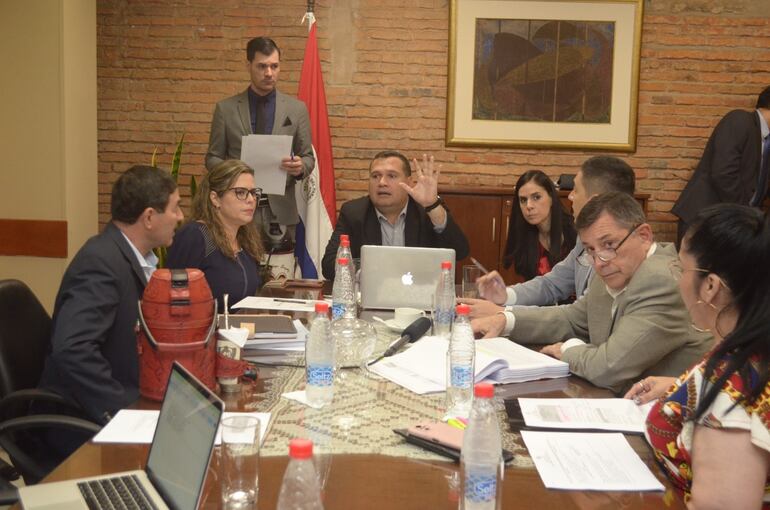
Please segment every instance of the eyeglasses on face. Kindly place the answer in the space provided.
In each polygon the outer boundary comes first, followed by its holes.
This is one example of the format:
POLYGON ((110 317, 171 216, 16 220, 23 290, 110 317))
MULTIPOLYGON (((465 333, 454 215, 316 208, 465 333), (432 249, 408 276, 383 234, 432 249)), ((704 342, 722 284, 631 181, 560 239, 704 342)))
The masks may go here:
POLYGON ((605 248, 594 252, 586 249, 579 255, 577 259, 580 264, 586 266, 590 266, 594 263, 596 258, 603 262, 609 262, 617 257, 617 251, 625 242, 641 225, 640 223, 632 228, 624 238, 613 248, 605 248))
POLYGON ((694 267, 696 268, 683 268, 682 264, 680 260, 676 259, 671 261, 668 266, 671 273, 675 280, 680 280, 684 272, 688 271, 692 271, 699 272, 707 274, 711 272, 711 271, 705 269, 694 267))
POLYGON ((234 187, 232 188, 228 188, 226 191, 232 190, 235 194, 236 198, 243 201, 247 199, 248 195, 251 195, 256 201, 260 200, 262 192, 262 188, 250 188, 252 189, 241 187, 234 187))

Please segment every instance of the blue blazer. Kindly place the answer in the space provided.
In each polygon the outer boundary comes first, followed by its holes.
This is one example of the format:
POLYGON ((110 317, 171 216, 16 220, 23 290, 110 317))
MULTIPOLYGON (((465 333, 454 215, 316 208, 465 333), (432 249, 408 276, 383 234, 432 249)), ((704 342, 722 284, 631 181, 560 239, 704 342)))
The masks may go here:
POLYGON ((89 239, 76 255, 65 272, 56 300, 53 318, 51 350, 47 358, 40 387, 56 392, 80 405, 91 419, 103 423, 118 410, 132 404, 138 397, 139 370, 135 328, 138 317, 137 306, 146 285, 146 278, 131 247, 119 229, 110 222, 102 233, 89 239))

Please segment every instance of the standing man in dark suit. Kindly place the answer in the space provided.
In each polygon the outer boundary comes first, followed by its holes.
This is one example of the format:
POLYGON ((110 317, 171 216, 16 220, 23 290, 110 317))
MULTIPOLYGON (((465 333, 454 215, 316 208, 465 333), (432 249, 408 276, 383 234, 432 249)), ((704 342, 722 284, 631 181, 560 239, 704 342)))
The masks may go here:
POLYGON ((677 237, 678 246, 689 223, 699 211, 708 206, 720 203, 733 203, 760 207, 767 193, 768 181, 768 155, 770 155, 770 141, 768 125, 770 121, 770 85, 758 95, 755 111, 734 110, 729 112, 719 121, 707 143, 702 157, 692 177, 671 210, 679 219, 677 237))
MULTIPOLYGON (((213 169, 220 162, 227 159, 241 159, 241 145, 242 137, 250 134, 289 135, 293 136, 292 153, 283 158, 280 168, 286 172, 286 186, 284 195, 268 195, 269 209, 267 219, 255 214, 257 222, 273 224, 264 226, 270 237, 274 237, 278 225, 289 226, 288 233, 293 239, 295 226, 299 220, 295 196, 295 182, 310 174, 315 165, 308 112, 304 103, 276 90, 280 69, 280 50, 272 39, 257 36, 249 41, 246 48, 247 66, 251 81, 250 86, 245 91, 216 103, 211 126, 209 144, 205 163, 208 170, 213 169)), ((259 175, 256 180, 259 187, 259 175)))
POLYGON ((105 424, 116 411, 134 402, 139 396, 139 371, 135 328, 138 316, 137 304, 157 263, 153 248, 171 244, 176 226, 184 218, 179 203, 180 199, 176 184, 168 173, 155 167, 133 166, 117 179, 112 189, 111 206, 112 220, 99 235, 90 238, 75 256, 65 272, 55 303, 52 327, 51 351, 47 357, 40 386, 59 394, 81 406, 88 418, 105 424))
POLYGON ((341 208, 335 229, 327 245, 322 262, 323 276, 328 279, 333 279, 335 274, 335 260, 341 234, 347 234, 350 239, 350 247, 353 258, 359 258, 362 245, 376 245, 450 248, 455 250, 457 260, 466 257, 470 251, 466 237, 454 221, 437 193, 439 170, 434 168, 434 158, 423 155, 422 164, 413 159, 417 174, 417 181, 414 186, 410 186, 412 168, 407 158, 398 151, 384 151, 376 154, 370 165, 369 195, 346 202, 341 208))

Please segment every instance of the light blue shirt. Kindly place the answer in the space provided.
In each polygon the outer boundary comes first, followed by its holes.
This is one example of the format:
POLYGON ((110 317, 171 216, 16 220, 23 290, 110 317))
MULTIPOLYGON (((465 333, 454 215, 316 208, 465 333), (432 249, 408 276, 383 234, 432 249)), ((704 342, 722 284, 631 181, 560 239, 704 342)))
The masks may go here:
POLYGON ((140 253, 136 247, 126 235, 121 230, 121 233, 128 243, 134 253, 136 259, 143 271, 146 279, 145 283, 149 282, 152 275, 157 268, 158 259, 152 250, 151 250, 146 257, 140 253))

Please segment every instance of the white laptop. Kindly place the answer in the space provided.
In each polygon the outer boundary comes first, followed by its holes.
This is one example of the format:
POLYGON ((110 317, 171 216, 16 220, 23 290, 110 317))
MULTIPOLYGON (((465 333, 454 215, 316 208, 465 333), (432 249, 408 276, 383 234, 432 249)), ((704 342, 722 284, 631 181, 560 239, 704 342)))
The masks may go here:
POLYGON ((88 509, 115 508, 146 508, 192 510, 198 507, 220 420, 224 407, 223 402, 178 363, 174 363, 160 412, 158 423, 147 460, 146 469, 67 481, 46 483, 20 488, 20 498, 24 509, 88 509))
POLYGON ((442 248, 401 247, 365 245, 361 249, 361 269, 360 280, 361 302, 363 309, 393 309, 397 307, 412 307, 431 311, 433 295, 441 272, 441 262, 450 261, 454 273, 455 263, 455 253, 454 249, 442 248))

